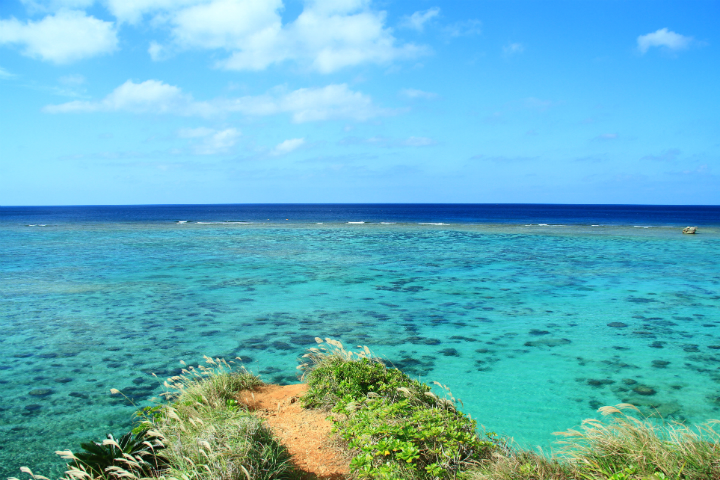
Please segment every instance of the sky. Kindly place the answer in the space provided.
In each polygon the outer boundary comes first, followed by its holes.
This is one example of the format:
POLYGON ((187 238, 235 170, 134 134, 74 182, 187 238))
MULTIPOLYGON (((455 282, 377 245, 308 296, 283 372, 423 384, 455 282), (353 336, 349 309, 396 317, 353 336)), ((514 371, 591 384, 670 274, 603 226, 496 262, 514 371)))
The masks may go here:
POLYGON ((485 203, 720 204, 720 1, 485 0, 0 0, 0 205, 77 205, 243 203, 485 203))

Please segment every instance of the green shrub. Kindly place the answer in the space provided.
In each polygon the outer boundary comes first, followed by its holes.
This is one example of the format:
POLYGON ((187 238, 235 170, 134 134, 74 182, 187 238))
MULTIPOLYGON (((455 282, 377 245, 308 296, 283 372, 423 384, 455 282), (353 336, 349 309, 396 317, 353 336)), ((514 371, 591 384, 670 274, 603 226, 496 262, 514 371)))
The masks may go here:
POLYGON ((344 439, 354 455, 350 465, 352 473, 362 478, 394 479, 411 478, 443 478, 454 475, 462 468, 488 458, 497 445, 492 434, 483 439, 477 435, 475 422, 456 409, 454 399, 437 398, 428 385, 412 379, 397 369, 387 367, 382 361, 373 357, 367 348, 359 352, 347 352, 339 342, 327 339, 327 346, 319 339, 320 346, 304 356, 310 360, 301 366, 310 389, 302 400, 304 406, 332 408, 334 415, 334 431, 344 439))

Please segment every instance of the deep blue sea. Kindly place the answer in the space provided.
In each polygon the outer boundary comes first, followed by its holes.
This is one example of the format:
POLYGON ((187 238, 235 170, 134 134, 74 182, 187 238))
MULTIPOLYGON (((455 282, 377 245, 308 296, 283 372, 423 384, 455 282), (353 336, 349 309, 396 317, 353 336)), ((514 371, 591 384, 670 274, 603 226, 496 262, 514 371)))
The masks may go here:
POLYGON ((19 466, 29 466, 36 473, 57 477, 63 465, 52 452, 78 448, 81 442, 129 430, 135 408, 109 391, 117 387, 141 407, 162 391, 160 378, 177 373, 181 361, 201 364, 204 355, 241 359, 267 382, 294 383, 298 359, 318 336, 334 338, 349 346, 365 345, 411 375, 447 385, 483 427, 514 438, 520 445, 552 450, 553 432, 576 426, 601 406, 627 402, 675 421, 700 423, 720 415, 720 206, 545 205, 482 204, 478 205, 274 205, 188 205, 69 207, 0 207, 0 347, 6 359, 0 366, 0 478, 19 475, 19 466), (697 235, 682 235, 682 226, 698 226, 697 235))

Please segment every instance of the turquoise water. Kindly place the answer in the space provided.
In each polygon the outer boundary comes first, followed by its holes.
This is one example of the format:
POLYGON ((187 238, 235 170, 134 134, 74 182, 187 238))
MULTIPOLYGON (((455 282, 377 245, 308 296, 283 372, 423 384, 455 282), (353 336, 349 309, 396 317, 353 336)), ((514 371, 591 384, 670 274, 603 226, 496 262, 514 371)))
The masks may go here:
POLYGON ((244 358, 246 366, 268 382, 294 383, 297 360, 318 336, 335 338, 350 346, 366 345, 415 377, 444 382, 464 403, 464 409, 488 429, 511 436, 523 445, 550 448, 554 431, 565 430, 594 415, 599 406, 626 402, 657 410, 668 418, 694 423, 720 417, 720 229, 705 228, 696 236, 679 234, 678 228, 492 225, 202 224, 187 223, 97 224, 32 227, 5 224, 0 227, 0 344, 6 360, 0 365, 0 476, 17 475, 22 464, 45 476, 62 471, 52 451, 78 448, 80 442, 129 429, 134 408, 109 392, 112 387, 123 391, 141 406, 162 390, 151 372, 163 377, 177 372, 180 360, 199 364, 203 355, 244 358))

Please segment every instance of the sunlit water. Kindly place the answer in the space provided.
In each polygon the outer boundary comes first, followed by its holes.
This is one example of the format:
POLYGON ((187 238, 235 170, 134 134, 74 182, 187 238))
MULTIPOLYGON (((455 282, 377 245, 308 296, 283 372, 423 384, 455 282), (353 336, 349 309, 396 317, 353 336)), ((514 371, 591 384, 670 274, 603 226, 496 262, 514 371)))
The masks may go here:
POLYGON ((38 473, 57 475, 63 466, 52 451, 79 448, 79 443, 129 429, 134 409, 109 391, 117 387, 142 406, 163 390, 152 372, 162 378, 177 372, 180 360, 200 364, 203 355, 244 359, 246 366, 267 382, 296 383, 297 358, 321 336, 340 340, 347 346, 365 345, 408 373, 426 381, 439 380, 464 402, 464 410, 488 429, 514 437, 521 445, 551 447, 553 432, 576 426, 582 419, 595 416, 597 407, 625 402, 657 410, 667 418, 694 423, 720 417, 720 229, 704 227, 698 235, 681 235, 677 226, 653 228, 572 226, 367 224, 325 223, 210 224, 162 222, 136 223, 64 223, 35 228, 6 221, 0 227, 0 346, 6 360, 0 365, 0 476, 17 475, 24 464, 38 473))

